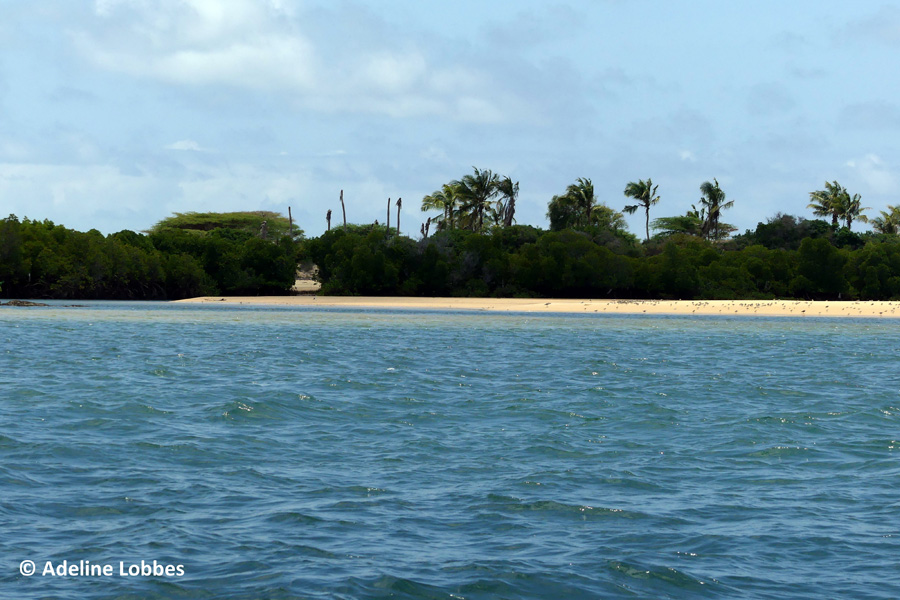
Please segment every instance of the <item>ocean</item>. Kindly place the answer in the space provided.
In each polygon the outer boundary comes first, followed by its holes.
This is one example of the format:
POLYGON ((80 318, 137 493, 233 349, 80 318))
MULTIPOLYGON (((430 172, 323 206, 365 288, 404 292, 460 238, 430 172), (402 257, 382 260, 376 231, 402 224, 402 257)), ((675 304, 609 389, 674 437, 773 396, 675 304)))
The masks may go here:
POLYGON ((811 318, 587 316, 384 310, 336 310, 103 302, 64 307, 0 309, 0 598, 480 599, 677 598, 893 599, 900 596, 900 329, 896 320, 811 318))

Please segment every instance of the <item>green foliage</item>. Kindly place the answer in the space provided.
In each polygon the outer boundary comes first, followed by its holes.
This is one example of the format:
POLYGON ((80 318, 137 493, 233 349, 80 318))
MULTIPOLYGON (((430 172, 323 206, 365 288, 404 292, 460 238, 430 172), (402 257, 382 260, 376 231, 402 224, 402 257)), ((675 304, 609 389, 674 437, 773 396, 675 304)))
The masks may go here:
POLYGON ((900 241, 895 239, 888 242, 878 242, 869 244, 862 249, 851 254, 844 270, 845 275, 850 285, 857 290, 861 300, 869 300, 900 299, 900 241))
POLYGON ((285 293, 293 285, 296 266, 296 251, 293 242, 284 237, 277 243, 268 242, 241 230, 222 229, 200 236, 183 229, 163 229, 148 236, 125 230, 105 237, 97 231, 79 232, 45 221, 20 221, 12 216, 0 222, 0 280, 4 281, 3 294, 10 297, 85 299, 170 299, 219 293, 285 293))
MULTIPOLYGON (((150 233, 158 233, 164 230, 174 229, 185 230, 203 234, 216 230, 235 230, 259 236, 264 221, 268 232, 266 238, 274 241, 290 234, 291 229, 289 219, 278 213, 267 211, 247 211, 241 212, 216 213, 211 212, 203 213, 194 212, 178 213, 159 222, 150 229, 150 233)), ((303 232, 294 223, 293 232, 294 239, 302 238, 303 232)))
POLYGON ((699 236, 703 235, 703 227, 704 221, 697 215, 696 211, 690 211, 685 215, 681 216, 663 217, 654 219, 651 225, 653 229, 657 232, 653 237, 661 239, 680 234, 685 235, 699 236))
POLYGON ((900 233, 900 207, 891 205, 887 205, 887 211, 882 211, 879 216, 871 220, 874 230, 879 233, 887 235, 895 235, 900 233))
POLYGON ((460 228, 483 232, 490 226, 499 227, 511 227, 514 220, 515 206, 519 190, 519 184, 506 177, 494 173, 490 170, 483 170, 473 166, 473 173, 443 185, 440 189, 422 199, 421 211, 439 210, 441 214, 430 218, 436 225, 436 231, 442 231, 460 228))
POLYGON ((568 186, 564 194, 553 197, 549 203, 547 215, 550 221, 550 231, 561 231, 567 229, 573 229, 584 230, 596 228, 612 231, 627 231, 627 224, 623 214, 604 204, 598 203, 595 196, 593 184, 590 179, 580 178, 574 183, 568 186))
POLYGON ((779 213, 764 223, 759 223, 755 231, 747 231, 733 239, 733 246, 738 249, 749 245, 760 245, 770 249, 798 250, 802 240, 806 238, 831 238, 832 230, 826 221, 818 220, 809 220, 799 217, 779 213))
POLYGON ((837 228, 840 220, 843 220, 847 229, 851 229, 853 220, 858 220, 862 222, 868 222, 867 217, 861 213, 869 208, 861 207, 861 198, 859 194, 850 195, 848 191, 836 181, 831 182, 825 182, 825 189, 811 192, 808 207, 812 209, 815 215, 825 217, 832 217, 832 228, 837 228))
POLYGON ((801 243, 798 253, 797 276, 792 283, 793 293, 798 296, 819 299, 834 297, 847 291, 848 283, 843 273, 843 268, 848 258, 848 251, 842 251, 836 248, 826 240, 821 238, 813 239, 807 238, 801 243))
POLYGON ((768 299, 792 297, 822 299, 882 299, 900 297, 900 240, 892 236, 862 238, 843 229, 866 245, 858 249, 837 246, 841 239, 826 223, 781 217, 758 229, 760 238, 768 244, 747 244, 758 234, 749 232, 728 246, 694 235, 676 234, 645 246, 643 254, 635 236, 617 237, 606 229, 546 231, 526 226, 496 228, 483 235, 469 230, 444 230, 418 242, 402 237, 385 235, 385 229, 376 227, 339 228, 308 241, 306 258, 318 264, 324 293, 364 295, 602 297, 688 299, 768 299), (819 237, 805 238, 792 249, 797 228, 819 237))

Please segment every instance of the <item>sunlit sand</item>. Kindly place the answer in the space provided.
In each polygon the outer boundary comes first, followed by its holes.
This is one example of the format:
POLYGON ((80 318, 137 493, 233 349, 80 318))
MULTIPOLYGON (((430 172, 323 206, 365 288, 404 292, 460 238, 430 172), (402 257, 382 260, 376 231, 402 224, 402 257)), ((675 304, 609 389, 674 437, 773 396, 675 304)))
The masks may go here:
POLYGON ((820 317, 900 317, 900 302, 886 301, 808 301, 786 300, 703 300, 689 301, 655 300, 476 298, 371 297, 350 297, 303 295, 278 297, 204 297, 181 300, 177 302, 300 306, 456 310, 512 312, 627 314, 718 315, 820 317))

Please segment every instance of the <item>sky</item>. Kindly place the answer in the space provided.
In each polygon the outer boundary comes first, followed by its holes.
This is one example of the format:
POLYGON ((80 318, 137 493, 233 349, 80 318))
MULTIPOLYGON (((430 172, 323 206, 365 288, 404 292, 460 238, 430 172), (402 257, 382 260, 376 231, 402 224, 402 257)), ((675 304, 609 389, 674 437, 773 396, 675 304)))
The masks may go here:
MULTIPOLYGON (((809 0, 586 0, 445 1, 429 0, 0 0, 0 213, 51 221, 79 230, 142 231, 177 211, 291 210, 295 221, 310 237, 323 233, 329 208, 340 219, 339 193, 343 189, 349 223, 384 222, 388 199, 402 198, 401 231, 416 238, 427 214, 420 211, 422 197, 480 167, 520 182, 516 222, 547 228, 547 202, 581 177, 592 179, 599 200, 620 211, 629 201, 622 193, 628 182, 652 178, 661 198, 650 218, 683 214, 700 199, 699 185, 716 177, 734 207, 722 216, 742 231, 781 212, 811 218, 808 195, 833 179, 861 196, 870 216, 896 203, 900 163, 900 2, 809 0)), ((631 231, 641 236, 644 224, 641 212, 627 218, 631 231)))

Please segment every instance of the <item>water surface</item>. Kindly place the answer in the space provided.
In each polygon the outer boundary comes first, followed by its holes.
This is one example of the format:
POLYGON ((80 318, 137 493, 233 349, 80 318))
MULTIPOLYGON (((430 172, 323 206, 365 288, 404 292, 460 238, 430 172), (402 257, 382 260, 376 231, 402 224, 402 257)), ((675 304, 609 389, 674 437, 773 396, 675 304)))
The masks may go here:
POLYGON ((0 595, 21 598, 893 598, 900 596, 900 510, 897 450, 900 429, 899 330, 890 320, 546 315, 191 306, 147 303, 88 303, 84 306, 0 311, 0 595), (183 577, 40 577, 45 561, 108 564, 152 562, 184 565, 183 577), (19 563, 34 560, 39 574, 21 577, 19 563))

